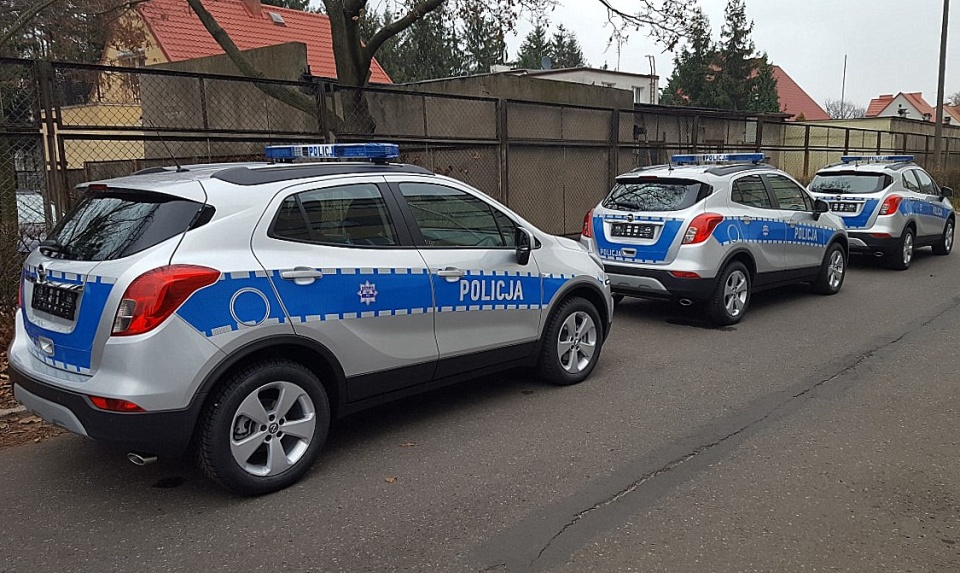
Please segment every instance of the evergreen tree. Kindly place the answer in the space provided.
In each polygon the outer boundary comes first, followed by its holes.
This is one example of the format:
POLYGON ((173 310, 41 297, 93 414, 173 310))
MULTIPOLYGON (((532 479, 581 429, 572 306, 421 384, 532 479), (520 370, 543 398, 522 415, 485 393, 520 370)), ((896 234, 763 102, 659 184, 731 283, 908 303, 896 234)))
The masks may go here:
POLYGON ((713 91, 712 79, 715 71, 711 69, 716 56, 716 49, 711 37, 711 30, 708 19, 698 7, 690 25, 687 47, 674 57, 674 71, 662 92, 661 101, 662 105, 693 106, 705 106, 708 92, 713 91))
POLYGON ((737 111, 747 110, 753 89, 753 79, 756 73, 754 57, 755 45, 750 37, 754 22, 747 20, 744 0, 729 0, 725 12, 725 21, 722 32, 716 65, 718 69, 714 79, 717 84, 717 100, 712 107, 737 111))
POLYGON ((538 22, 532 31, 529 32, 519 49, 517 61, 517 67, 524 69, 542 69, 542 62, 544 57, 552 57, 548 40, 545 26, 538 22))
POLYGON ((579 43, 574 33, 569 31, 561 24, 555 32, 548 48, 552 59, 554 68, 568 68, 583 67, 588 65, 584 57, 579 43))
POLYGON ((409 32, 403 36, 398 45, 398 55, 403 65, 397 65, 400 79, 392 78, 396 82, 409 82, 448 77, 460 75, 464 68, 464 59, 455 25, 455 19, 448 5, 443 5, 438 9, 429 13, 409 28, 409 32))
POLYGON ((756 75, 751 80, 751 91, 746 110, 750 111, 774 113, 781 111, 777 89, 777 82, 773 72, 773 67, 769 62, 765 53, 755 60, 756 75))
POLYGON ((465 15, 462 37, 466 71, 474 74, 490 72, 491 66, 505 64, 507 55, 507 46, 505 40, 505 32, 502 25, 497 19, 486 13, 473 12, 465 15))

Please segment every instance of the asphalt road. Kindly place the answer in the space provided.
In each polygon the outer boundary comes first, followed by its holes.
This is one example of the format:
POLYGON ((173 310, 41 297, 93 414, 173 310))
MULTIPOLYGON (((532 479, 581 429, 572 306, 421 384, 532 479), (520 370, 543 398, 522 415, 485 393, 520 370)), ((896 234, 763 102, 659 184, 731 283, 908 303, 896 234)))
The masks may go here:
POLYGON ((305 480, 288 490, 256 499, 231 498, 210 485, 187 462, 165 461, 142 469, 73 435, 0 451, 0 571, 564 571, 960 571, 960 253, 942 259, 921 251, 909 272, 888 271, 870 260, 855 260, 842 292, 835 297, 819 297, 800 286, 757 295, 747 319, 735 328, 711 329, 692 310, 658 302, 627 301, 618 308, 615 326, 593 378, 569 389, 546 386, 523 372, 483 379, 360 414, 337 424, 322 458, 305 480))

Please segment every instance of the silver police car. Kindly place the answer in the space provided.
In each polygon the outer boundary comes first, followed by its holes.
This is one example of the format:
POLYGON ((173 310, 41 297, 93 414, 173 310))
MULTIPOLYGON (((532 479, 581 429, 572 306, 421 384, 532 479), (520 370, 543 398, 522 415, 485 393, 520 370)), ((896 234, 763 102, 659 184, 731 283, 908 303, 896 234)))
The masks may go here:
POLYGON ((848 248, 847 234, 839 218, 829 213, 826 203, 812 199, 800 184, 786 174, 763 163, 763 154, 717 154, 709 155, 675 155, 669 165, 639 168, 618 177, 615 186, 603 201, 585 216, 580 242, 602 259, 615 296, 658 297, 678 300, 683 305, 703 303, 709 319, 723 326, 740 322, 748 308, 752 291, 797 282, 811 282, 818 293, 835 294, 840 290, 845 277, 848 248))
POLYGON ((16 396, 29 410, 66 429, 124 449, 136 464, 154 461, 157 455, 178 454, 194 443, 203 471, 219 484, 241 494, 260 494, 288 486, 304 475, 319 454, 332 419, 387 401, 510 367, 534 366, 547 381, 563 385, 581 382, 594 370, 612 321, 613 303, 603 266, 577 242, 548 235, 480 191, 417 166, 388 162, 399 155, 395 144, 269 147, 268 158, 369 158, 374 161, 200 165, 151 169, 122 178, 86 184, 85 198, 24 263, 21 285, 21 306, 8 359, 16 396))
POLYGON ((849 231, 851 251, 883 256, 891 268, 905 270, 911 265, 916 247, 931 246, 935 254, 946 255, 952 251, 956 222, 955 213, 949 198, 953 196, 953 190, 947 187, 939 187, 928 173, 913 162, 913 156, 907 155, 890 156, 844 156, 840 163, 829 166, 819 171, 808 187, 812 195, 828 203, 831 210, 842 218, 849 231))

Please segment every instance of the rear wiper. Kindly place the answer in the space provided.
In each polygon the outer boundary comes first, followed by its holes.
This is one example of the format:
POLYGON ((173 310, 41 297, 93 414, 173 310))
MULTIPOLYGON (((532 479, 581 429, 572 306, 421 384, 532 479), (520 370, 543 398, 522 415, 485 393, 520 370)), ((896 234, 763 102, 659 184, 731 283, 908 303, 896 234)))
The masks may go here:
POLYGON ((56 254, 63 254, 65 255, 69 253, 69 249, 67 246, 60 243, 55 239, 47 239, 40 242, 39 247, 40 252, 46 256, 52 256, 56 254))

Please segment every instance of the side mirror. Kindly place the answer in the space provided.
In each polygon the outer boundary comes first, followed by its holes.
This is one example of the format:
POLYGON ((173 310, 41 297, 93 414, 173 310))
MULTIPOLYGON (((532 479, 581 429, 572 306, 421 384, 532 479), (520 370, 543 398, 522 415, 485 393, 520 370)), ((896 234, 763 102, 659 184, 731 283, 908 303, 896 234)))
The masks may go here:
POLYGON ((814 206, 813 215, 815 220, 819 219, 820 215, 829 212, 829 207, 828 203, 817 198, 814 202, 814 206))
POLYGON ((523 265, 527 265, 529 261, 535 242, 533 234, 528 230, 518 226, 515 233, 516 255, 518 264, 523 265))
POLYGON ((941 191, 940 196, 946 198, 950 198, 954 196, 954 192, 952 188, 948 187, 941 187, 941 191))

